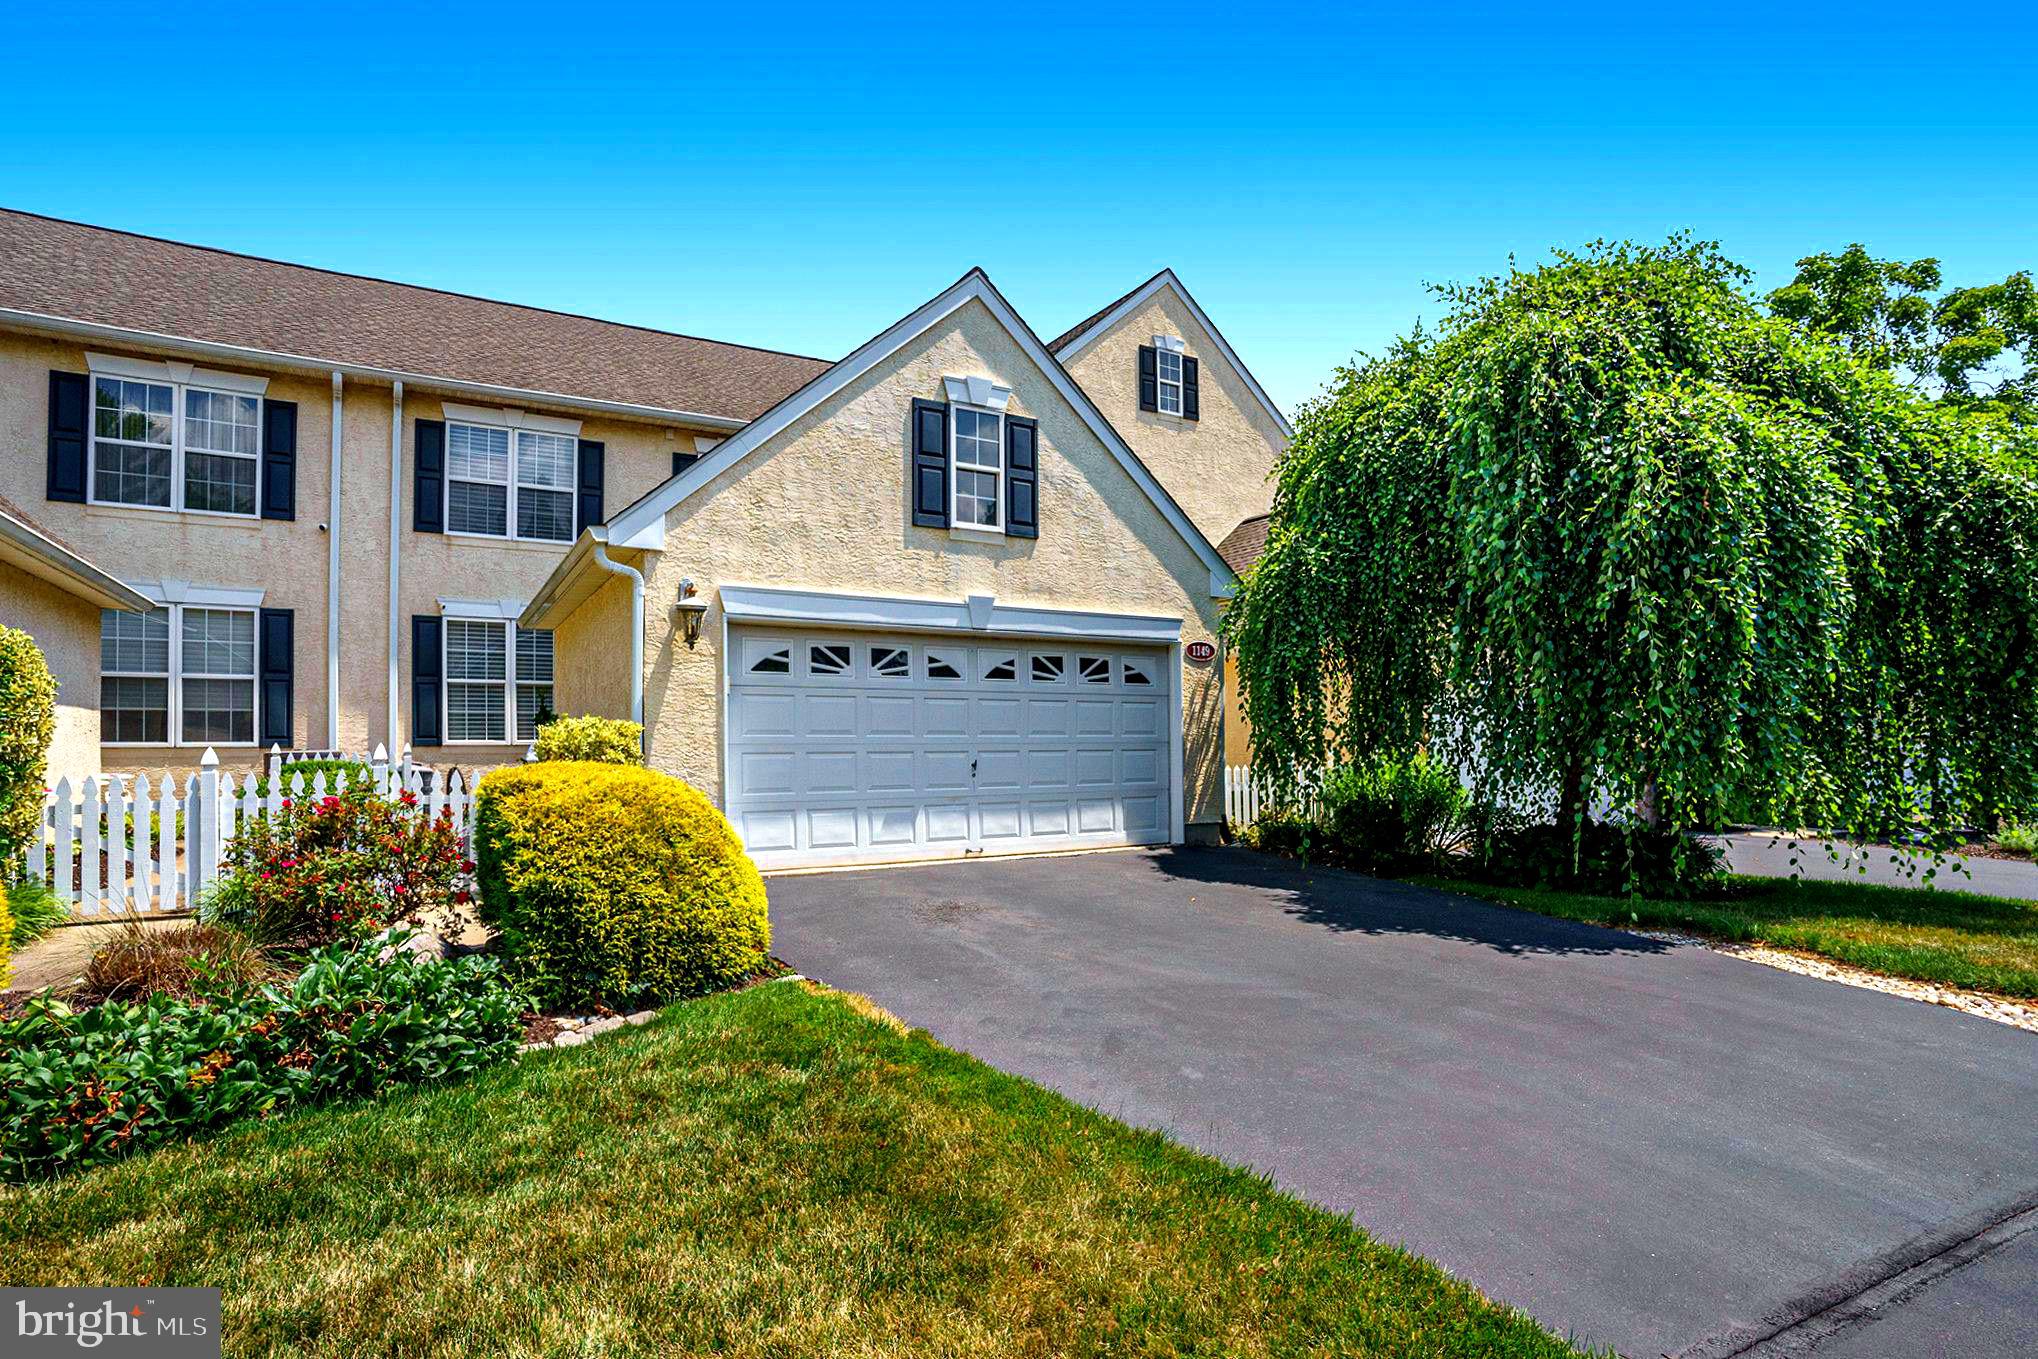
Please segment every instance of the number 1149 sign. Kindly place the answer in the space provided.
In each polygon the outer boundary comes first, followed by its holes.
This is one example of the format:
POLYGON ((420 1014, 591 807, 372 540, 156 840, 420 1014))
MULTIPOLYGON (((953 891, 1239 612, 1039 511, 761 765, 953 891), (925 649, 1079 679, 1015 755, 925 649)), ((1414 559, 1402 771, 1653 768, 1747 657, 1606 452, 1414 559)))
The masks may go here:
POLYGON ((1185 654, 1188 660, 1201 663, 1213 660, 1216 654, 1216 649, 1212 643, 1205 641, 1196 641, 1188 644, 1185 648, 1185 654))

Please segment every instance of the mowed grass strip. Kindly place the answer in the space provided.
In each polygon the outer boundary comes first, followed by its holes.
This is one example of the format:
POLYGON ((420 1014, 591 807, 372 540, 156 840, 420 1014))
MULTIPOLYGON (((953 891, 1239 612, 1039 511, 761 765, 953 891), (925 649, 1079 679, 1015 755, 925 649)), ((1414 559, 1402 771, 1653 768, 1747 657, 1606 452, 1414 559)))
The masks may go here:
POLYGON ((1593 923, 1675 930, 1731 942, 1756 942, 1817 955, 1886 975, 2024 998, 2038 998, 2038 903, 1946 890, 1804 880, 1732 877, 1719 897, 1682 901, 1587 895, 1545 889, 1489 886, 1453 879, 1424 877, 1413 879, 1423 885, 1559 917, 1593 923))
POLYGON ((1418 1257, 1372 1240, 1348 1221, 1275 1190, 1266 1180, 1114 1121, 909 1032, 861 999, 785 982, 672 1007, 651 1025, 575 1049, 542 1053, 465 1085, 293 1117, 48 1185, 0 1190, 0 1274, 8 1284, 207 1284, 223 1289, 228 1355, 1065 1355, 1573 1356, 1577 1350, 1418 1257))

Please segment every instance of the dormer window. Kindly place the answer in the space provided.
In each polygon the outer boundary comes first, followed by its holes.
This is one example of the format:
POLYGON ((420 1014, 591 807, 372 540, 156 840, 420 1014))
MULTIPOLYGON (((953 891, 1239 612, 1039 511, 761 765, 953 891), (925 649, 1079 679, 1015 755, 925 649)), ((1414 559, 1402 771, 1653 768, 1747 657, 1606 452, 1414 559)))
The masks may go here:
POLYGON ((1180 336, 1154 335, 1153 344, 1139 346, 1137 376, 1140 410, 1190 421, 1200 418, 1199 367, 1197 359, 1187 355, 1185 343, 1180 336))

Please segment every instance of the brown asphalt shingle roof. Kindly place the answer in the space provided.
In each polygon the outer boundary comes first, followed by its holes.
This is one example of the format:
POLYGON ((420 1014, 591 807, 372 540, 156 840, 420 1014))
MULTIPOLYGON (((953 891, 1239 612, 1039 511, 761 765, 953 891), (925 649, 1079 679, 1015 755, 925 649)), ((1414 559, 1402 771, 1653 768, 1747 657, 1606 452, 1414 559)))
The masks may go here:
POLYGON ((1048 343, 1047 349, 1057 353, 1115 308, 1146 286, 1166 270, 1162 270, 1144 280, 1108 303, 1048 343))
POLYGON ((0 209, 0 306, 82 321, 293 354, 317 360, 745 420, 753 418, 830 366, 826 361, 275 261, 0 209))
POLYGON ((1235 573, 1242 573, 1260 558, 1265 549, 1270 515, 1262 514, 1243 521, 1232 530, 1218 546, 1219 554, 1235 573))

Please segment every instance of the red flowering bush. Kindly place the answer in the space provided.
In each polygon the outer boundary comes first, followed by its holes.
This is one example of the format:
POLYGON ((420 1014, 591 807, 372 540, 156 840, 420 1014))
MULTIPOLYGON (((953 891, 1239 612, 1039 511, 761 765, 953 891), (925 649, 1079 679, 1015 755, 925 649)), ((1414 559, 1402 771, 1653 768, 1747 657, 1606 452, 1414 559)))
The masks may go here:
POLYGON ((249 929, 261 943, 311 949, 342 938, 355 938, 468 899, 458 882, 474 866, 465 857, 449 811, 428 819, 408 792, 392 802, 360 784, 339 794, 283 803, 278 815, 246 821, 227 849, 227 868, 208 915, 249 929))

